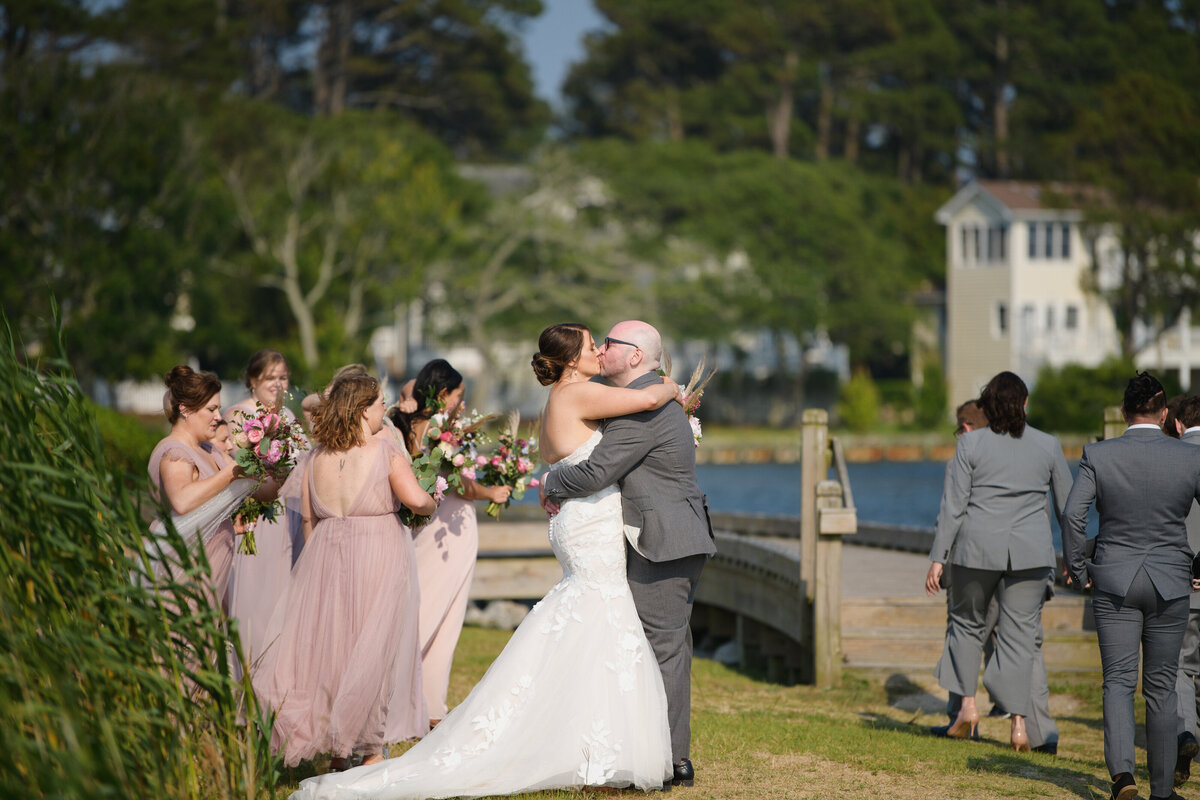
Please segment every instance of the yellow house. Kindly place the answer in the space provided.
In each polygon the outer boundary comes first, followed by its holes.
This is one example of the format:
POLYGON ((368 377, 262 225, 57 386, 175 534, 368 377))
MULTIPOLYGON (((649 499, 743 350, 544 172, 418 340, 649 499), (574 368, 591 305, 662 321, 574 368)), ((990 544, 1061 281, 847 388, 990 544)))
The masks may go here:
POLYGON ((978 395, 983 385, 997 372, 1010 369, 1032 385, 1040 366, 1073 363, 1094 366, 1119 350, 1119 337, 1112 313, 1102 298, 1086 289, 1092 274, 1092 252, 1097 253, 1101 273, 1112 273, 1103 265, 1110 264, 1116 241, 1104 233, 1085 238, 1081 224, 1084 215, 1078 210, 1053 208, 1043 204, 1040 184, 1014 181, 975 181, 964 185, 934 216, 946 228, 946 370, 950 403, 955 405, 978 395))

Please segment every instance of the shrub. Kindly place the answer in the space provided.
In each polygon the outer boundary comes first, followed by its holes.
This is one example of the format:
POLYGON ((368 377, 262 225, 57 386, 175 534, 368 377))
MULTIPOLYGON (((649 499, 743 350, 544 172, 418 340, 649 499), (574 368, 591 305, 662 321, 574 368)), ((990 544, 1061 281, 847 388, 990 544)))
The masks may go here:
POLYGON ((856 432, 862 432, 870 429, 877 423, 880 407, 880 393, 868 372, 860 369, 842 388, 842 398, 837 408, 842 424, 849 429, 856 432))
POLYGON ((0 394, 0 526, 0 686, 0 797, 252 797, 268 792, 278 773, 268 753, 269 722, 258 715, 252 693, 232 678, 227 651, 236 649, 222 612, 210 607, 196 581, 209 569, 200 548, 189 552, 176 532, 169 540, 189 577, 180 582, 161 581, 152 589, 135 577, 145 572, 143 522, 121 472, 106 464, 106 450, 94 418, 57 343, 56 357, 32 368, 17 361, 15 343, 6 328, 0 331, 0 378, 7 390, 0 394))
MULTIPOLYGON (((1029 400, 1029 422, 1036 427, 1053 432, 1101 433, 1104 407, 1121 405, 1126 384, 1137 372, 1131 362, 1114 357, 1095 367, 1068 364, 1060 368, 1043 367, 1039 372, 1029 400)), ((1178 381, 1173 376, 1154 373, 1164 385, 1168 398, 1179 392, 1178 381)))
POLYGON ((89 410, 95 419, 107 462, 116 472, 130 476, 141 485, 145 484, 146 468, 153 448, 166 432, 166 425, 149 426, 137 418, 106 408, 89 403, 89 410))

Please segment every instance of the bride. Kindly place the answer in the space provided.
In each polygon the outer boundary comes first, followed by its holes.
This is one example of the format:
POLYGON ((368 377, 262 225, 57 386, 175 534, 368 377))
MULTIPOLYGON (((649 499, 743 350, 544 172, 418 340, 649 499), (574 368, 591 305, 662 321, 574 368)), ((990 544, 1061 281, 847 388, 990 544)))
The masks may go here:
MULTIPOLYGON (((549 525, 549 540, 565 575, 528 614, 476 688, 424 739, 399 758, 304 780, 292 799, 409 798, 481 797, 568 787, 601 786, 659 789, 672 778, 671 750, 662 677, 638 617, 626 580, 625 547, 619 489, 612 485, 588 497, 566 500, 549 525)), ((659 408, 679 395, 671 380, 639 390, 610 387, 588 380, 599 373, 598 351, 590 331, 580 324, 558 324, 543 330, 531 364, 540 383, 551 387, 543 416, 539 453, 553 468, 585 460, 600 439, 599 420, 659 408)))

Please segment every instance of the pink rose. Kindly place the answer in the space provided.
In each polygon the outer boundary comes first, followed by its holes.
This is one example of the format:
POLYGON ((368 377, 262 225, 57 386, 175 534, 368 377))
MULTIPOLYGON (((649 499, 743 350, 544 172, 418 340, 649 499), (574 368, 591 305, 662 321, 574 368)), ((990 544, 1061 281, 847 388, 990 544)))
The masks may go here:
POLYGON ((497 467, 501 466, 502 461, 499 455, 493 456, 490 462, 492 466, 497 467))
POLYGON ((475 460, 475 464, 479 467, 483 467, 487 465, 488 461, 486 457, 482 456, 477 456, 475 460))
POLYGON ((460 473, 461 477, 465 479, 472 480, 476 479, 476 473, 474 469, 467 467, 469 468, 462 469, 460 473))
POLYGON ((528 486, 535 488, 540 486, 540 481, 536 478, 532 478, 529 482, 528 486))
POLYGON ((452 460, 453 466, 458 467, 462 467, 466 460, 464 455, 460 452, 461 453, 456 454, 452 460))
POLYGON ((258 444, 263 438, 265 432, 261 424, 256 421, 251 421, 246 424, 245 431, 247 438, 251 444, 258 444))
POLYGON ((527 473, 532 467, 531 462, 525 459, 520 459, 518 462, 518 472, 522 474, 527 473))
POLYGON ((265 458, 268 464, 274 465, 280 461, 284 453, 283 443, 280 440, 276 439, 271 441, 267 454, 265 458))
POLYGON ((450 442, 454 441, 454 436, 450 431, 446 431, 441 433, 439 439, 443 442, 450 442))

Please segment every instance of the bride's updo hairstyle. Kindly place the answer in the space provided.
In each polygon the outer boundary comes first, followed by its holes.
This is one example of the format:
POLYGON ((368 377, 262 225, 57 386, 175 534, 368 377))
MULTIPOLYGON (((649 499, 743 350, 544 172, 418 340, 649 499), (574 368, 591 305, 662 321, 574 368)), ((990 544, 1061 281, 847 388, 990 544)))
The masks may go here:
POLYGON ((531 362, 534 374, 541 385, 548 386, 558 381, 571 362, 578 358, 582 350, 584 342, 584 334, 590 330, 587 326, 577 323, 560 323, 547 328, 540 334, 538 342, 538 352, 533 355, 531 362))
POLYGON ((176 365, 163 378, 169 394, 169 409, 167 409, 167 419, 173 425, 181 417, 180 406, 192 412, 201 410, 210 398, 220 393, 222 385, 218 377, 210 371, 196 371, 186 365, 176 365))
POLYGON ((394 407, 388 410, 388 417, 401 432, 410 451, 416 452, 417 444, 413 439, 414 420, 431 418, 435 411, 431 401, 444 393, 450 394, 463 384, 463 376, 444 359, 434 359, 424 365, 415 378, 412 397, 419 404, 413 413, 405 413, 394 407))
POLYGON ((363 443, 362 415, 380 396, 379 382, 371 375, 347 375, 333 382, 328 389, 328 395, 314 413, 312 436, 319 445, 330 451, 345 451, 363 443))

